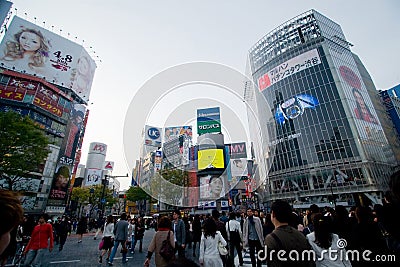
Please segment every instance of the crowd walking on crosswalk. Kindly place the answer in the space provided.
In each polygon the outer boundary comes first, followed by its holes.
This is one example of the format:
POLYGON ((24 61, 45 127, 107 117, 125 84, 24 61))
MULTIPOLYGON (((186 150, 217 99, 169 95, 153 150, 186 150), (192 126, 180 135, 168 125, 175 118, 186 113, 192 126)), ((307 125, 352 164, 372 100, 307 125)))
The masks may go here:
MULTIPOLYGON (((379 265, 387 265, 396 266, 400 260, 400 227, 396 216, 400 211, 400 171, 393 174, 390 180, 390 191, 386 192, 384 202, 373 206, 344 207, 340 205, 334 207, 320 207, 312 203, 306 211, 294 210, 288 202, 281 200, 274 201, 269 210, 260 210, 249 208, 242 210, 232 211, 227 214, 214 209, 208 214, 187 214, 177 210, 150 220, 142 218, 132 218, 123 212, 118 219, 110 215, 103 221, 94 223, 94 239, 99 238, 99 251, 98 258, 92 260, 99 264, 113 265, 115 257, 118 252, 122 253, 122 263, 128 263, 127 255, 131 254, 134 258, 135 253, 147 253, 143 266, 150 266, 153 260, 156 267, 185 266, 219 267, 244 266, 261 267, 294 266, 298 267, 307 266, 376 266, 376 262, 380 259, 379 265), (145 247, 142 242, 145 231, 151 224, 156 230, 149 245, 145 247), (172 256, 166 249, 166 242, 173 249, 172 256), (363 255, 355 259, 354 254, 363 255), (367 259, 364 252, 369 252, 367 259)), ((82 236, 87 233, 90 222, 87 217, 82 217, 75 226, 73 220, 66 216, 54 220, 48 219, 46 214, 40 215, 36 223, 24 216, 18 197, 9 191, 0 191, 0 257, 2 266, 24 255, 24 266, 40 266, 45 249, 51 251, 57 244, 59 251, 63 250, 66 239, 76 228, 77 244, 82 243, 82 236)))

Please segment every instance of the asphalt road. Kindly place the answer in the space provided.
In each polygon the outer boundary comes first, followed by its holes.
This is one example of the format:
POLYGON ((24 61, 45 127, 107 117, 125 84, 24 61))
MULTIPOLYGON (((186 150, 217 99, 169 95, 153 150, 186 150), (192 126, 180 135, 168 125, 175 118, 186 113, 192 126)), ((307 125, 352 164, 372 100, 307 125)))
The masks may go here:
MULTIPOLYGON (((47 251, 41 266, 47 266, 51 267, 58 266, 62 267, 93 266, 93 267, 108 266, 105 260, 106 256, 103 257, 103 263, 99 265, 98 261, 100 253, 98 249, 98 245, 101 239, 101 235, 94 241, 94 233, 88 233, 83 236, 83 241, 78 244, 78 235, 72 234, 68 237, 63 250, 58 252, 58 247, 56 244, 52 252, 47 251)), ((147 253, 147 249, 155 232, 153 228, 145 232, 143 243, 143 253, 138 253, 139 244, 136 245, 136 253, 134 254, 128 253, 127 257, 128 259, 128 264, 122 264, 122 255, 119 251, 120 247, 113 262, 115 267, 122 266, 130 266, 139 267, 143 266, 147 253)), ((198 259, 192 259, 192 249, 186 249, 186 256, 198 263, 198 259)), ((154 255, 153 255, 150 266, 155 267, 154 260, 154 255)))

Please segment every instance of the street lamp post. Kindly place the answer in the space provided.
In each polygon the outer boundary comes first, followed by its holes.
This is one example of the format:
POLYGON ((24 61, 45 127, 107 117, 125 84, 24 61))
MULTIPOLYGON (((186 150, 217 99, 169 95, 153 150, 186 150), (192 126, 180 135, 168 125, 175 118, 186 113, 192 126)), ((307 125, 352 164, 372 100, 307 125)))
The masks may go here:
POLYGON ((126 176, 118 176, 104 175, 104 178, 102 180, 102 186, 103 184, 101 199, 100 198, 101 208, 101 215, 103 218, 105 211, 105 204, 106 202, 105 197, 105 193, 106 187, 108 184, 108 178, 113 178, 124 177, 128 177, 128 174, 124 175, 126 176))

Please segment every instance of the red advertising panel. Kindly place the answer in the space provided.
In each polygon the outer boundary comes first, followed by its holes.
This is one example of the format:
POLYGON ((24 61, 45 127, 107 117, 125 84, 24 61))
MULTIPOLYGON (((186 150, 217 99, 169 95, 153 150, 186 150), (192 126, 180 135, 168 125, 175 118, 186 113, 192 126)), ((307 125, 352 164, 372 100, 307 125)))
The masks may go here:
POLYGON ((3 88, 2 88, 0 88, 0 98, 16 101, 20 101, 19 102, 23 101, 23 100, 25 96, 26 90, 22 89, 3 88))
POLYGON ((33 104, 45 110, 46 110, 59 117, 61 117, 63 112, 63 108, 57 104, 52 104, 48 101, 44 99, 40 99, 40 98, 36 96, 34 99, 33 104))

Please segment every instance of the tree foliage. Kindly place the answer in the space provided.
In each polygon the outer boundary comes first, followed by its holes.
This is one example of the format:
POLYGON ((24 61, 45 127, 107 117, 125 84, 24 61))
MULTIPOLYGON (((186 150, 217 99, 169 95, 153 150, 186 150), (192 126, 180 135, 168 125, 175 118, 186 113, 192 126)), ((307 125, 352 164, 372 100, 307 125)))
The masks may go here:
MULTIPOLYGON (((99 206, 101 199, 103 189, 103 185, 96 185, 92 187, 90 187, 75 187, 72 192, 71 199, 79 203, 86 203, 93 204, 93 206, 99 206), (93 189, 93 193, 91 194, 90 192, 91 188, 93 189)), ((111 189, 107 188, 106 187, 104 197, 106 200, 106 206, 110 206, 110 207, 117 202, 117 199, 113 197, 113 192, 111 189)))
POLYGON ((49 153, 48 144, 49 146, 49 141, 44 132, 35 122, 28 117, 20 115, 14 112, 0 112, 0 180, 4 180, 0 183, 5 189, 13 190, 14 184, 25 178, 29 178, 30 174, 31 173, 39 170, 40 165, 44 162, 49 153))
POLYGON ((184 187, 188 186, 187 182, 188 180, 188 172, 178 169, 164 169, 159 173, 155 173, 151 180, 149 187, 149 191, 151 196, 167 204, 175 206, 181 205, 183 196, 184 187))
POLYGON ((142 200, 146 200, 150 199, 150 198, 149 194, 144 191, 143 189, 138 186, 131 186, 126 192, 126 199, 130 201, 134 202, 142 200))

